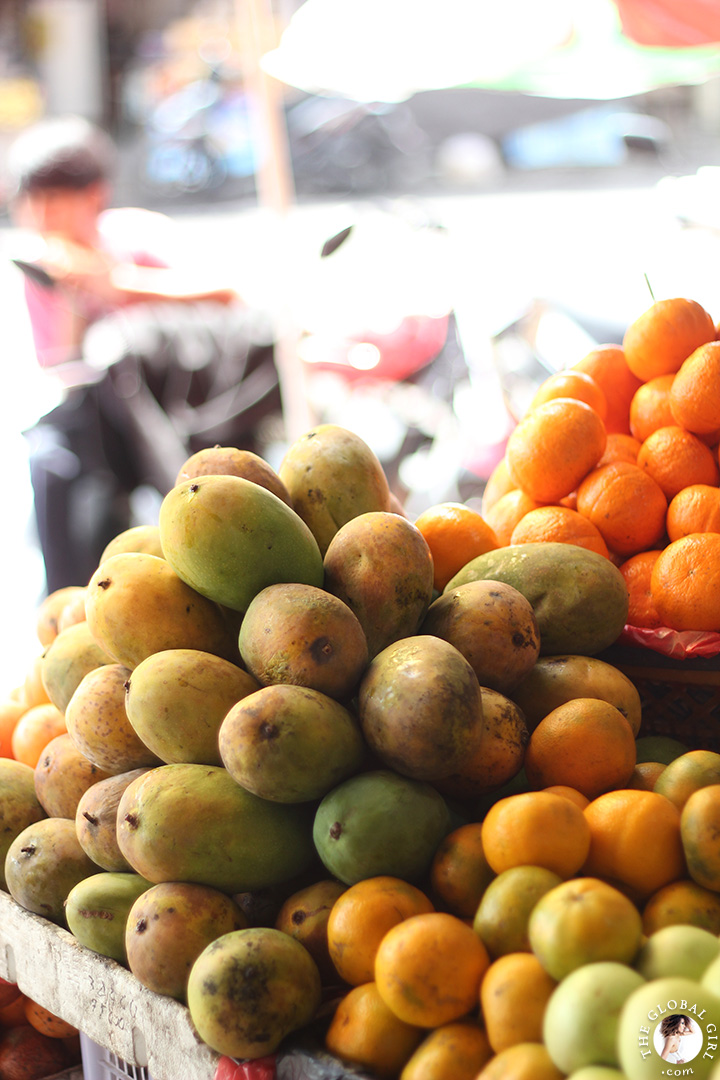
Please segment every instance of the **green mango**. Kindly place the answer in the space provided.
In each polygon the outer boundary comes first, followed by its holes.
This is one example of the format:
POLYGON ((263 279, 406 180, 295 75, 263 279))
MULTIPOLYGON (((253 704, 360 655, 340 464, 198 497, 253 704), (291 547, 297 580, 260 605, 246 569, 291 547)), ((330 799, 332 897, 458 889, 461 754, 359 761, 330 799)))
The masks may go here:
POLYGON ((298 582, 321 587, 323 583, 322 557, 316 541, 309 528, 290 506, 266 488, 238 476, 212 474, 187 480, 171 489, 162 501, 159 516, 160 535, 165 558, 181 580, 203 596, 233 610, 245 611, 256 594, 267 586, 281 582, 298 582))
POLYGON ((172 649, 155 653, 145 659, 134 670, 126 683, 125 708, 129 722, 140 739, 164 763, 193 763, 222 765, 218 745, 218 733, 224 718, 233 705, 259 688, 259 683, 245 670, 225 659, 200 650, 172 649))
POLYGON ((46 817, 47 813, 38 798, 35 789, 33 768, 25 763, 9 758, 0 758, 0 889, 7 890, 4 867, 8 850, 15 837, 30 825, 46 817))
POLYGON ((5 862, 5 876, 9 893, 20 906, 66 928, 65 901, 70 890, 81 880, 98 872, 98 867, 85 853, 78 841, 73 819, 46 817, 28 826, 14 838, 8 849, 5 862))
POLYGON ((238 785, 225 768, 190 763, 160 765, 134 780, 121 795, 117 813, 117 838, 120 851, 134 870, 152 882, 183 881, 205 884, 231 895, 286 881, 305 870, 314 857, 311 816, 302 807, 271 802, 255 795, 238 785))
POLYGON ((554 542, 536 542, 508 546, 490 551, 471 560, 453 577, 443 591, 448 592, 470 581, 489 580, 502 581, 514 587, 531 602, 536 617, 540 634, 540 654, 546 656, 566 654, 595 655, 615 642, 627 621, 629 601, 626 584, 618 568, 607 558, 577 545, 554 542))
POLYGON ((65 902, 65 913, 68 929, 79 942, 91 950, 127 966, 125 934, 128 915, 136 899, 151 887, 151 883, 134 872, 100 872, 83 879, 71 889, 65 902))
POLYGON ((320 858, 330 874, 349 885, 368 877, 390 875, 411 882, 419 881, 428 871, 437 847, 453 826, 449 808, 440 793, 428 783, 411 779, 387 769, 379 769, 360 774, 341 783, 324 797, 316 812, 313 828, 313 839, 320 858))

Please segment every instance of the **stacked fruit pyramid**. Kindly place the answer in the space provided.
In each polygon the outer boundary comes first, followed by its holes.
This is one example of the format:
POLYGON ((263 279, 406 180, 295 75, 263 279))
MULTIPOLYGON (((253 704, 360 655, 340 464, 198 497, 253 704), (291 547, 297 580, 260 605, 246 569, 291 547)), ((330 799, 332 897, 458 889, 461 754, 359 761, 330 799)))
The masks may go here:
POLYGON ((431 507, 412 522, 404 515, 373 452, 356 434, 330 423, 311 430, 290 446, 277 472, 255 455, 229 447, 214 447, 189 457, 162 505, 158 525, 129 529, 110 542, 89 582, 54 592, 38 610, 39 656, 0 713, 0 884, 21 907, 70 930, 82 945, 127 967, 145 988, 183 1002, 202 1041, 227 1058, 269 1061, 298 1041, 378 1080, 588 1080, 657 1077, 692 1059, 692 1076, 713 1078, 720 1010, 720 754, 641 733, 641 702, 633 682, 598 656, 642 612, 675 629, 720 632, 719 534, 699 509, 719 496, 716 439, 720 428, 719 348, 710 317, 688 299, 655 304, 620 346, 605 346, 549 382, 509 440, 506 457, 488 485, 482 511, 452 503, 431 507), (659 378, 667 388, 664 407, 650 415, 659 378), (692 516, 671 517, 672 505, 685 494, 692 516), (652 555, 651 572, 629 566, 652 555))

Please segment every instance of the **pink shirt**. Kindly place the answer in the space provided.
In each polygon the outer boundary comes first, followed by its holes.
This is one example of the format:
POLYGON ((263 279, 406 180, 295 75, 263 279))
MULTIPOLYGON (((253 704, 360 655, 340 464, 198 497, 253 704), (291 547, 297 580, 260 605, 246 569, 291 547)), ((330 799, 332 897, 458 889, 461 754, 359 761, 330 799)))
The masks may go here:
MULTIPOLYGON (((74 341, 73 323, 79 318, 89 324, 113 310, 90 297, 85 303, 70 298, 61 288, 51 289, 40 286, 27 277, 25 281, 25 295, 38 362, 43 369, 77 358, 76 349, 67 343, 74 341)), ((101 248, 120 262, 130 262, 136 265, 166 267, 172 262, 172 230, 174 226, 170 219, 156 212, 137 208, 120 208, 104 211, 98 220, 98 230, 101 248)))

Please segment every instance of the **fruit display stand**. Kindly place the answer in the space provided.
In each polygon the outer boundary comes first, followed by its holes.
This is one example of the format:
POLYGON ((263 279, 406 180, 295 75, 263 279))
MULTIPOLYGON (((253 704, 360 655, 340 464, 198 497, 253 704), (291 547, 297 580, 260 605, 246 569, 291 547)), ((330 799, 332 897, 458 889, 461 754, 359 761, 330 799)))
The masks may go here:
MULTIPOLYGON (((81 1031, 84 1070, 75 1067, 47 1080, 214 1080, 222 1058, 201 1041, 195 1031, 186 1008, 176 1000, 147 990, 125 967, 82 946, 67 930, 22 908, 7 893, 0 891, 0 977, 13 982, 40 1004, 81 1031)), ((354 1071, 318 1049, 295 1046, 277 1054, 276 1080, 363 1080, 364 1073, 354 1071)), ((260 1080, 260 1074, 249 1071, 233 1076, 231 1070, 225 1070, 225 1080, 260 1080)))

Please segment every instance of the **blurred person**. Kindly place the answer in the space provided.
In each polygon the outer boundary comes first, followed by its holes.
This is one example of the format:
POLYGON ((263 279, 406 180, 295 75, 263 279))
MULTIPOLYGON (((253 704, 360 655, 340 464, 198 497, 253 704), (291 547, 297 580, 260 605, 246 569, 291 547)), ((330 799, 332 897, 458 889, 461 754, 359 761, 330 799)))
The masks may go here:
MULTIPOLYGON (((24 433, 27 439, 38 536, 46 570, 46 591, 88 581, 107 542, 133 523, 132 494, 148 483, 148 461, 162 479, 149 481, 163 496, 178 458, 199 446, 184 446, 164 419, 162 394, 171 384, 202 402, 207 386, 198 387, 202 365, 222 356, 222 380, 214 370, 205 380, 230 390, 253 372, 246 327, 247 309, 233 285, 219 279, 212 263, 183 256, 174 237, 174 223, 163 214, 141 208, 110 206, 116 161, 116 146, 105 132, 80 116, 48 118, 20 133, 9 150, 10 214, 16 226, 19 258, 13 261, 24 270, 23 293, 39 368, 57 378, 61 402, 24 433), (83 358, 89 332, 108 324, 127 346, 120 355, 137 387, 133 394, 117 391, 123 370, 114 355, 91 370, 83 358), (200 343, 200 361, 183 369, 182 352, 200 343), (132 355, 137 340, 153 340, 154 355, 132 355), (174 460, 162 461, 161 428, 169 438, 174 460)), ((259 385, 246 397, 252 405, 234 441, 252 449, 249 427, 263 413, 278 406, 279 391, 271 344, 255 361, 263 366, 259 385)), ((218 441, 209 422, 206 442, 218 441)))
POLYGON ((114 143, 104 131, 79 116, 43 119, 19 135, 10 149, 7 166, 10 179, 10 206, 14 221, 25 233, 28 260, 52 277, 55 287, 28 276, 24 289, 39 365, 49 367, 80 358, 85 330, 93 322, 115 310, 141 302, 187 302, 211 301, 223 304, 240 303, 239 294, 225 282, 218 282, 203 264, 179 266, 171 237, 172 223, 164 215, 141 208, 110 208, 116 153, 114 143))

